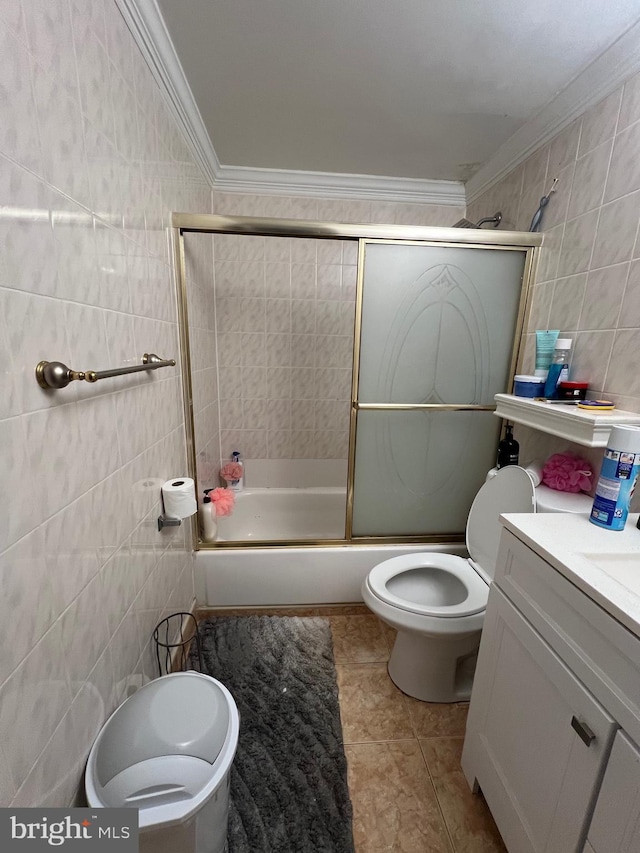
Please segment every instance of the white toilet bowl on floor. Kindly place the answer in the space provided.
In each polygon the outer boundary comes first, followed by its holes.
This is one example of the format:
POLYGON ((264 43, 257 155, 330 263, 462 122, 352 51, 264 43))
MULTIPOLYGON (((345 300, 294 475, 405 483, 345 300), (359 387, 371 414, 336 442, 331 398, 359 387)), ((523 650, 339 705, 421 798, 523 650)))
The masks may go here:
POLYGON ((378 617, 398 631, 388 666, 389 676, 403 692, 420 700, 436 702, 453 702, 469 699, 490 584, 494 574, 501 531, 499 515, 508 512, 589 512, 592 500, 586 495, 556 492, 545 486, 534 487, 531 477, 523 467, 508 466, 486 481, 476 495, 469 514, 466 530, 467 559, 448 554, 428 553, 404 555, 387 560, 375 566, 364 581, 362 588, 364 602, 378 617))

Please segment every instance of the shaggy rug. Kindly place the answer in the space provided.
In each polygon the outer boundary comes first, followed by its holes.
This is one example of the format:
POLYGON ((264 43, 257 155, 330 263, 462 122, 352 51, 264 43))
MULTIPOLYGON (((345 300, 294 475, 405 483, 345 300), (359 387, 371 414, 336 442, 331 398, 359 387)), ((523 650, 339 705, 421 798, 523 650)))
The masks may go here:
POLYGON ((352 811, 347 784, 347 768, 343 745, 329 620, 322 618, 262 616, 213 617, 199 624, 204 672, 220 680, 231 691, 240 712, 239 743, 231 773, 228 853, 353 853, 352 811))

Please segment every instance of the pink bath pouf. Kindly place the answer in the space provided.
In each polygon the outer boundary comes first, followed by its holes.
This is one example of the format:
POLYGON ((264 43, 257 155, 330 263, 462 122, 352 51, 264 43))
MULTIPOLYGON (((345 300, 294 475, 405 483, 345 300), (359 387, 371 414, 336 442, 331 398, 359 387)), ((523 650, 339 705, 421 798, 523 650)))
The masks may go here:
POLYGON ((550 488, 555 490, 576 493, 583 491, 589 491, 591 487, 592 470, 588 461, 577 455, 570 453, 558 453, 553 455, 545 462, 542 472, 542 482, 550 488))
POLYGON ((239 463, 233 462, 229 462, 223 466, 220 472, 220 476, 225 480, 229 482, 241 479, 243 476, 243 467, 239 463))
POLYGON ((229 489, 219 487, 209 491, 209 496, 213 507, 215 507, 215 516, 220 517, 230 515, 233 509, 235 502, 235 497, 234 492, 229 489))

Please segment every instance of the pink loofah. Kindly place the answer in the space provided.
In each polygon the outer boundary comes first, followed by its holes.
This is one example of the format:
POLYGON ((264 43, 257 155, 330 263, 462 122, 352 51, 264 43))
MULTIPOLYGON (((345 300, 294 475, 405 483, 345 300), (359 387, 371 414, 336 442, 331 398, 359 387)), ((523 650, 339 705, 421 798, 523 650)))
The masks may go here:
POLYGON ((223 466, 220 472, 221 477, 228 482, 239 480, 243 477, 243 467, 239 463, 233 462, 229 462, 223 466))
POLYGON ((218 487, 209 492, 212 507, 215 507, 215 516, 220 517, 230 515, 234 507, 235 501, 235 496, 233 491, 224 488, 218 487))
POLYGON ((589 491, 592 485, 591 478, 593 473, 589 462, 580 456, 570 453, 553 454, 545 463, 542 472, 542 482, 550 488, 555 490, 576 493, 582 491, 589 491))

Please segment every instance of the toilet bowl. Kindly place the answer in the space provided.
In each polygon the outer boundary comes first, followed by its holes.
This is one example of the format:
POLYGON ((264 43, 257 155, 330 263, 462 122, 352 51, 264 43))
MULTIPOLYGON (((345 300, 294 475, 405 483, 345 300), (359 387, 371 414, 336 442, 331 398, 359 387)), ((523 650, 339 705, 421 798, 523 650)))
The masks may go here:
POLYGON ((535 487, 528 472, 519 466, 508 466, 487 480, 477 493, 469 513, 466 530, 466 543, 470 558, 438 553, 407 554, 384 561, 370 571, 362 586, 363 601, 380 619, 398 631, 388 665, 389 676, 403 692, 420 700, 435 702, 454 702, 469 699, 489 589, 495 569, 501 532, 500 515, 507 512, 590 512, 592 499, 585 495, 556 492, 543 485, 535 487))

